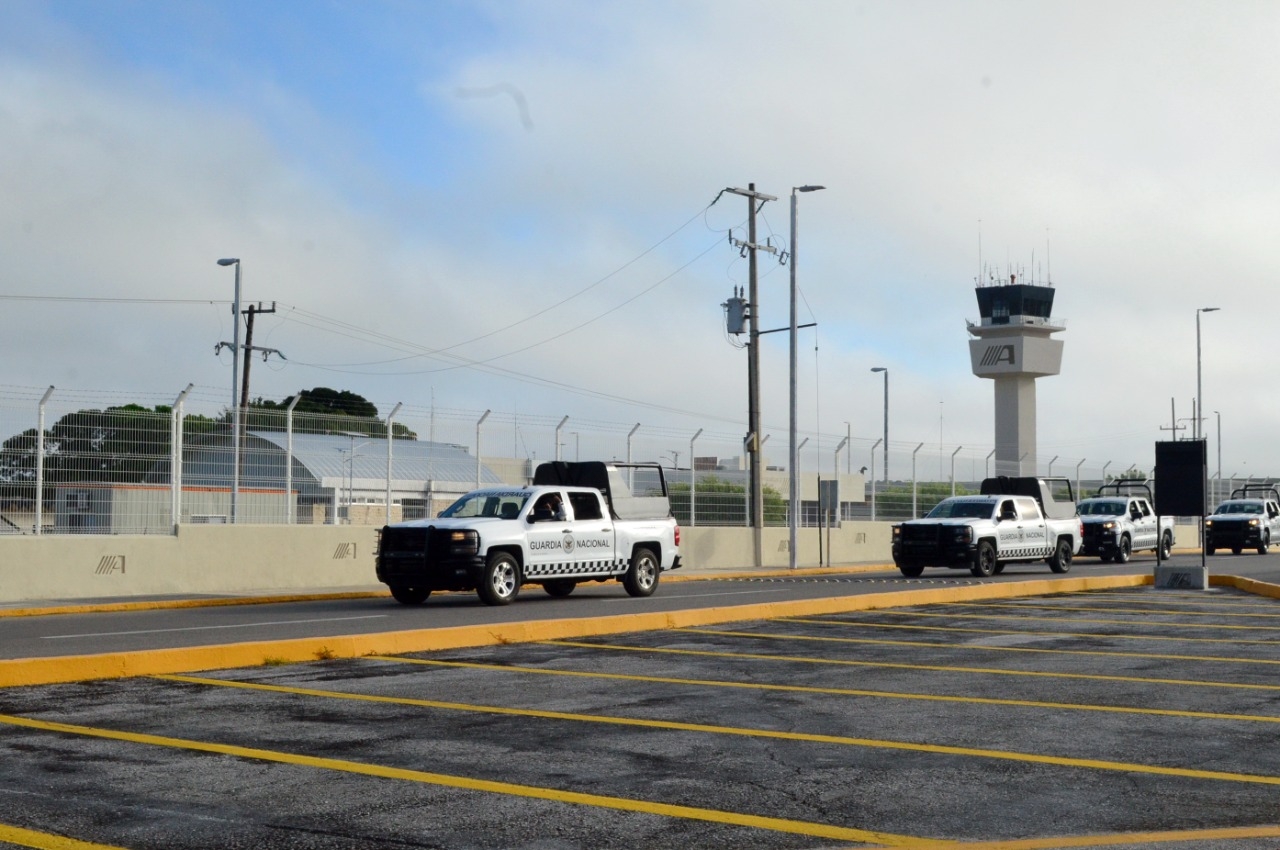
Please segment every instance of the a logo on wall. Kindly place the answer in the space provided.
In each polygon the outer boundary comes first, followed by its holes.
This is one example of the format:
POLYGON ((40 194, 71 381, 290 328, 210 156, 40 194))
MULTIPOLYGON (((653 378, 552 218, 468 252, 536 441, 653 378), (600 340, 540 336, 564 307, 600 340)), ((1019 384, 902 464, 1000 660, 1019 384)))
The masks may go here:
POLYGON ((563 550, 566 554, 572 552, 575 546, 574 540, 571 534, 565 534, 563 541, 563 550))
POLYGON ((331 559, 337 560, 349 558, 357 559, 357 544, 352 542, 338 544, 331 559))
POLYGON ((126 559, 125 555, 104 555, 100 560, 95 572, 96 575, 109 575, 117 571, 122 575, 125 573, 126 559))
POLYGON ((1010 365, 1015 365, 1015 356, 1014 347, 1011 343, 1002 345, 994 345, 988 347, 980 363, 981 366, 994 366, 1003 363, 1010 365))

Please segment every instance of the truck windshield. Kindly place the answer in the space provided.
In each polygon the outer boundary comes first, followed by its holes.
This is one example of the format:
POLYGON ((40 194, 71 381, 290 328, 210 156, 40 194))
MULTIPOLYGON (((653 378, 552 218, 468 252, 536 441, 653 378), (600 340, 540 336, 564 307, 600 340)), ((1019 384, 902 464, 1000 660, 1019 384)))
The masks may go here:
POLYGON ((993 510, 993 503, 989 501, 952 501, 948 500, 940 503, 927 514, 928 518, 990 518, 993 510))
POLYGON ((1079 513, 1083 516, 1089 515, 1100 516, 1118 516, 1124 514, 1126 511, 1125 503, 1121 502, 1106 501, 1104 502, 1084 502, 1079 505, 1079 513))
POLYGON ((1262 505, 1258 503, 1232 502, 1222 503, 1217 512, 1223 514, 1228 514, 1232 513, 1241 514, 1259 514, 1263 513, 1263 509, 1262 505))
POLYGON ((530 495, 526 492, 494 492, 490 491, 467 494, 440 513, 439 517, 450 518, 462 518, 489 517, 511 519, 516 519, 530 495))

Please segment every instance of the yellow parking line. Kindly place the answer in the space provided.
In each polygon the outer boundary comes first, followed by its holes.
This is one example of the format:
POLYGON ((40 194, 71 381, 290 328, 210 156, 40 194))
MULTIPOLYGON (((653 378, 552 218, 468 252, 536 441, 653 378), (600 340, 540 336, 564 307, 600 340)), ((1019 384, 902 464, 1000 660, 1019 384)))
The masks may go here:
MULTIPOLYGON (((251 690, 386 704, 415 706, 447 710, 647 728, 883 749, 1005 760, 1026 763, 1265 785, 1280 785, 1280 776, 1194 769, 978 748, 776 730, 745 728, 661 720, 458 703, 331 691, 228 680, 181 676, 160 676, 166 680, 251 690)), ((0 723, 13 720, 0 715, 0 723)))
MULTIPOLYGON (((893 846, 921 846, 925 840, 914 837, 815 823, 641 800, 585 793, 437 773, 202 741, 54 722, 0 714, 0 723, 43 731, 232 756, 240 758, 476 791, 724 824, 846 841, 893 846)), ((928 846, 948 846, 954 842, 928 841, 928 846)))
POLYGON ((38 850, 123 850, 115 846, 84 841, 18 827, 0 824, 0 843, 13 844, 21 847, 38 848, 38 850))
MULTIPOLYGON (((908 612, 893 611, 887 612, 903 616, 934 618, 1016 620, 1023 622, 1034 621, 1062 621, 1062 617, 1029 617, 1009 615, 983 614, 908 612)), ((1260 632, 1280 631, 1280 626, 1236 625, 1221 625, 1197 623, 1178 623, 1161 621, 1150 625, 1170 629, 1212 629, 1260 632)), ((1134 625, 1133 620, 1125 620, 1078 618, 1071 618, 1072 623, 1087 623, 1107 625, 1134 625)))
MULTIPOLYGON (((1096 650, 1080 650, 994 645, 966 644, 845 637, 841 640, 859 644, 892 645, 1017 652, 1162 659, 1204 661, 1247 664, 1280 665, 1280 659, 1239 658, 1222 656, 1207 656, 1096 650)), ((1098 637, 1097 634, 1034 630, 1030 631, 871 623, 857 621, 829 620, 814 618, 775 618, 769 622, 912 630, 939 631, 971 634, 1061 637, 1098 637)), ((1261 641, 1188 639, 1193 642, 1277 645, 1276 641, 1261 641)), ((1107 638, 1134 638, 1138 636, 1107 634, 1107 638)), ((1180 640, 1176 638, 1164 638, 1168 640, 1180 640)))
POLYGON ((1196 830, 1176 830, 1013 840, 1000 841, 959 842, 956 847, 966 850, 1064 850, 1068 848, 1160 844, 1175 842, 1205 842, 1213 840, 1223 840, 1280 837, 1280 826, 1264 826, 1211 828, 1196 830))
POLYGON ((375 656, 372 660, 495 672, 566 676, 582 678, 769 691, 793 692, 839 696, 853 696, 935 702, 1025 707, 1127 714, 1150 715, 1234 721, 1280 723, 1280 717, 1196 711, 1011 699, 974 697, 954 695, 789 685, 754 681, 712 680, 529 667, 516 665, 375 656))
MULTIPOLYGON (((751 653, 730 653, 713 651, 647 647, 557 640, 549 642, 555 645, 600 649, 754 660, 762 660, 846 666, 914 670, 925 670, 937 672, 982 674, 1044 678, 1054 678, 1239 689, 1244 690, 1280 691, 1279 685, 1118 676, 1095 674, 1008 670, 993 668, 878 662, 751 653)), ((777 640, 800 640, 841 642, 845 639, 697 629, 685 629, 689 633, 777 640)))
MULTIPOLYGON (((1135 609, 1131 611, 1117 607, 1072 606, 1049 603, 1028 601, 1015 603, 982 603, 978 602, 962 603, 966 608, 995 608, 1006 609, 1011 608, 1024 610, 1028 609, 1058 611, 1125 614, 1131 613, 1143 616, 1154 614, 1164 614, 1207 617, 1212 616, 1220 616, 1226 618, 1280 618, 1280 613, 1258 613, 1195 611, 1180 609, 1135 609)), ((1276 608, 1273 604, 1270 611, 1275 612, 1276 608)))

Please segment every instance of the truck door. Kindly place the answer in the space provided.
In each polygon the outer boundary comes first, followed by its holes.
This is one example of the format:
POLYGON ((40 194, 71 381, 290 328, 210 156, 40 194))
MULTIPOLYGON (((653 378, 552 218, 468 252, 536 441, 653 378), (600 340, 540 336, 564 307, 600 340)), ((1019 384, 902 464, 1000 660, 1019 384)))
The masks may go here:
POLYGON ((577 571, 583 574, 608 574, 615 571, 617 559, 615 533, 613 522, 604 509, 601 495, 594 491, 571 492, 569 496, 572 519, 565 541, 568 548, 566 555, 577 571))
POLYGON ((553 577, 569 571, 572 543, 569 516, 564 507, 564 493, 554 491, 541 494, 533 502, 530 509, 526 534, 526 555, 524 567, 524 575, 531 579, 553 577))
POLYGON ((1130 501, 1129 514, 1133 525, 1132 548, 1136 550, 1156 547, 1156 536, 1155 517, 1149 505, 1145 499, 1134 499, 1130 501))
POLYGON ((1019 514, 1018 529, 1019 538, 1017 556, 1041 556, 1049 553, 1050 545, 1044 520, 1038 505, 1034 499, 1023 497, 1018 497, 1014 500, 1019 514))

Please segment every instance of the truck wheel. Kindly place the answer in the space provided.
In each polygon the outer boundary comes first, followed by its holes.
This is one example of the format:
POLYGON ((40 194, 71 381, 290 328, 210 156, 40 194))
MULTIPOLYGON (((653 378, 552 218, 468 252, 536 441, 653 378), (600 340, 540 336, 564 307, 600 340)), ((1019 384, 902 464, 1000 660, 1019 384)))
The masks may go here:
POLYGON ((490 605, 507 605, 518 595, 520 585, 518 565, 514 557, 505 552, 497 552, 489 557, 477 588, 477 592, 482 601, 490 605))
POLYGON ((1004 570, 1006 565, 1004 563, 996 561, 998 562, 994 565, 993 574, 1000 575, 1004 570))
POLYGON ((1161 553, 1162 560, 1166 560, 1171 556, 1173 543, 1173 537, 1171 532, 1165 531, 1162 536, 1161 553))
POLYGON ((1232 548, 1232 555, 1240 555, 1242 551, 1242 547, 1237 546, 1232 548))
POLYGON ((563 579, 544 581, 543 588, 546 593, 554 597, 561 598, 567 597, 573 592, 576 587, 576 582, 572 580, 563 579))
POLYGON ((431 590, 422 588, 394 585, 390 587, 390 592, 394 599, 399 602, 406 605, 416 605, 421 604, 431 595, 431 590))
POLYGON ((1128 535, 1122 535, 1115 553, 1114 558, 1115 562, 1121 564, 1127 563, 1130 559, 1132 551, 1131 541, 1128 535))
POLYGON ((1206 547, 1206 553, 1209 557, 1215 555, 1216 551, 1217 550, 1213 547, 1206 547))
POLYGON ((921 564, 906 562, 896 564, 900 571, 905 577, 915 578, 921 576, 925 567, 921 564))
POLYGON ((1105 554, 1100 554, 1099 557, 1101 562, 1106 563, 1111 563, 1114 559, 1114 555, 1109 553, 1105 554))
POLYGON ((997 565, 996 550, 990 541, 984 540, 978 543, 971 569, 973 575, 979 577, 988 577, 994 574, 997 565))
POLYGON ((1071 540, 1067 538, 1061 538, 1057 543, 1054 554, 1050 560, 1049 564, 1053 573, 1065 573, 1069 571, 1073 557, 1073 549, 1071 540))
POLYGON ((659 582, 660 564, 652 551, 646 548, 637 548, 634 554, 627 571, 623 578, 623 585, 629 595, 633 597, 647 597, 653 594, 659 582))
POLYGON ((1258 554, 1266 555, 1269 548, 1269 530, 1264 528, 1260 544, 1257 549, 1258 554))

